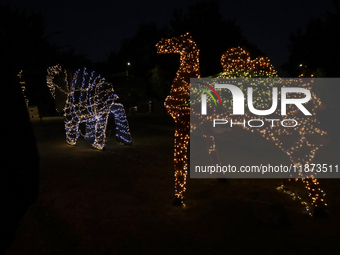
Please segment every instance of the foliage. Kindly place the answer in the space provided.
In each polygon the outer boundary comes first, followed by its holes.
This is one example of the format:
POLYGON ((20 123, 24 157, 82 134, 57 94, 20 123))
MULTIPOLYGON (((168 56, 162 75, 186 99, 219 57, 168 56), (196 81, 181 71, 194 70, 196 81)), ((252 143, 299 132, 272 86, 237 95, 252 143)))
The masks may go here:
POLYGON ((1 66, 4 67, 2 80, 6 86, 18 86, 17 74, 23 69, 22 79, 26 82, 27 95, 31 104, 38 106, 39 110, 44 116, 54 113, 53 101, 46 86, 46 68, 57 63, 65 64, 68 68, 79 66, 77 65, 88 62, 84 56, 74 54, 73 50, 66 52, 51 44, 45 34, 45 23, 41 14, 17 9, 12 9, 8 6, 0 5, 0 40, 1 66))
POLYGON ((264 54, 259 48, 248 41, 244 36, 240 27, 236 24, 235 20, 226 20, 222 19, 222 15, 219 10, 219 2, 214 0, 215 1, 200 1, 190 6, 188 12, 183 12, 177 9, 173 10, 173 17, 171 21, 171 25, 173 36, 177 36, 186 32, 190 32, 201 51, 200 52, 200 62, 202 77, 216 74, 222 71, 220 61, 222 53, 229 48, 234 47, 241 46, 249 50, 252 56, 256 57, 264 54))
POLYGON ((340 56, 340 49, 336 43, 340 24, 340 16, 339 1, 333 1, 336 8, 336 13, 328 13, 323 20, 321 18, 310 20, 304 31, 299 30, 295 33, 291 35, 290 39, 289 50, 290 54, 287 62, 281 67, 291 76, 296 77, 307 70, 311 73, 313 73, 315 77, 339 77, 338 71, 340 68, 338 59, 340 56))

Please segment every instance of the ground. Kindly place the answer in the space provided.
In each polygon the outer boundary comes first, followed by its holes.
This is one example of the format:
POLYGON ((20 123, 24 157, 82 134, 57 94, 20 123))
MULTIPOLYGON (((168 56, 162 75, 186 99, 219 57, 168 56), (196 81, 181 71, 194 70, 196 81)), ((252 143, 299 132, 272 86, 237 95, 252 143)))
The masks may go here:
MULTIPOLYGON (((337 254, 339 249, 340 179, 320 180, 320 184, 327 194, 328 218, 313 218, 304 213, 303 206, 288 195, 276 190, 276 186, 282 183, 282 179, 231 179, 225 182, 214 179, 188 179, 187 191, 184 208, 173 206, 174 193, 173 144, 174 125, 172 119, 166 115, 156 114, 133 114, 128 117, 130 124, 133 141, 133 146, 124 146, 117 143, 111 135, 105 151, 92 149, 90 144, 80 139, 76 146, 66 145, 62 117, 44 118, 41 124, 38 119, 32 121, 37 139, 41 161, 41 191, 37 203, 33 204, 19 224, 16 239, 6 255, 81 254, 211 254, 337 254), (290 223, 281 224, 278 220, 285 212, 290 223)), ((279 160, 282 156, 267 144, 261 146, 261 152, 251 149, 258 144, 249 138, 231 142, 231 149, 228 155, 232 160, 243 160, 248 166, 262 154, 279 160)), ((329 149, 320 150, 320 155, 326 158, 340 153, 331 142, 329 149)))

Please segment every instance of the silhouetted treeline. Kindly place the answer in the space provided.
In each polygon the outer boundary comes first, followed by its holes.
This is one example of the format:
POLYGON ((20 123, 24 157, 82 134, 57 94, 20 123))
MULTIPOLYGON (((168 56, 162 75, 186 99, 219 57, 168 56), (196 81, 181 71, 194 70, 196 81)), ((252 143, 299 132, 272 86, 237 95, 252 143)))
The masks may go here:
POLYGON ((243 34, 241 28, 237 25, 235 20, 225 20, 223 19, 219 9, 219 1, 213 0, 215 1, 198 1, 197 3, 190 6, 187 12, 176 9, 173 12, 173 17, 171 20, 171 31, 174 36, 187 32, 191 32, 194 39, 200 49, 200 63, 202 76, 208 76, 216 74, 222 71, 220 61, 222 53, 231 47, 243 46, 249 50, 253 58, 264 54, 258 47, 247 40, 243 34))
MULTIPOLYGON (((266 54, 255 45, 246 39, 236 21, 223 19, 219 9, 219 1, 213 0, 211 1, 199 1, 192 5, 186 10, 173 9, 169 27, 161 27, 154 23, 140 24, 139 28, 135 35, 122 41, 120 49, 115 52, 111 52, 105 61, 98 63, 88 60, 85 55, 75 54, 74 50, 69 50, 50 44, 49 37, 58 35, 45 35, 45 22, 39 13, 30 13, 20 10, 12 10, 8 7, 0 5, 0 27, 1 31, 0 38, 2 56, 1 63, 15 75, 23 69, 23 78, 27 84, 27 93, 31 103, 42 109, 48 114, 53 114, 53 102, 46 85, 46 68, 58 63, 66 69, 74 71, 78 68, 85 66, 103 74, 112 83, 123 104, 129 106, 139 105, 147 109, 148 100, 164 100, 170 90, 171 84, 179 64, 179 54, 157 55, 155 45, 163 37, 171 37, 190 32, 200 49, 200 57, 201 73, 203 77, 214 75, 222 71, 220 60, 222 53, 231 47, 243 46, 250 51, 252 58, 266 54)), ((298 76, 304 69, 309 68, 316 76, 337 77, 338 64, 337 59, 340 52, 336 42, 339 29, 339 0, 333 0, 337 10, 335 14, 327 14, 324 20, 319 19, 311 21, 304 32, 298 32, 291 36, 290 51, 289 59, 283 68, 291 76, 298 76)))
POLYGON ((222 53, 229 48, 241 45, 249 49, 253 57, 263 53, 243 36, 241 29, 237 26, 235 21, 227 21, 222 19, 218 1, 202 1, 191 5, 187 11, 173 9, 173 16, 170 22, 170 27, 160 27, 153 23, 140 25, 134 37, 123 40, 119 51, 110 53, 106 61, 99 63, 93 63, 84 56, 63 49, 53 45, 48 40, 50 36, 45 34, 45 23, 40 13, 31 13, 21 10, 12 10, 8 7, 0 5, 1 17, 1 44, 4 57, 2 61, 13 69, 13 75, 23 69, 23 79, 27 84, 27 95, 32 105, 38 105, 39 110, 43 109, 47 114, 53 113, 52 100, 45 81, 47 67, 60 63, 66 69, 73 71, 80 67, 85 66, 105 75, 114 85, 116 92, 120 97, 121 102, 129 106, 140 105, 147 109, 147 102, 154 99, 163 100, 169 92, 172 81, 179 64, 179 56, 175 54, 164 56, 157 55, 155 45, 163 37, 179 36, 189 31, 201 50, 200 56, 201 72, 203 76, 213 75, 222 71, 220 60, 222 53))
POLYGON ((335 13, 328 13, 322 18, 315 19, 311 20, 303 30, 299 29, 297 32, 292 34, 290 38, 289 50, 290 54, 287 62, 283 64, 282 68, 291 76, 295 77, 307 70, 309 73, 313 73, 315 77, 339 77, 340 64, 338 60, 340 56, 340 50, 338 42, 338 35, 340 31, 340 0, 333 0, 335 8, 335 13))
MULTIPOLYGON (((163 37, 169 37, 178 36, 190 31, 200 50, 200 58, 201 72, 202 76, 207 76, 214 75, 222 71, 220 61, 222 53, 231 47, 244 46, 249 50, 254 58, 259 55, 265 55, 261 50, 246 39, 234 20, 222 20, 222 15, 219 10, 219 1, 201 1, 191 5, 187 11, 174 9, 170 23, 170 27, 161 28, 153 23, 140 25, 139 29, 134 37, 124 40, 119 51, 111 53, 106 62, 101 65, 106 67, 105 73, 114 73, 118 74, 128 71, 129 75, 129 80, 115 77, 112 78, 112 82, 117 83, 115 87, 118 94, 121 98, 128 94, 133 102, 143 101, 154 99, 163 100, 168 94, 176 71, 179 65, 179 54, 173 54, 161 56, 157 55, 155 45, 163 37), (130 67, 126 64, 131 63, 130 67)), ((126 101, 125 97, 122 101, 126 101)))
MULTIPOLYGON (((31 105, 37 105, 40 111, 45 115, 54 114, 53 102, 46 85, 46 68, 59 62, 69 68, 75 68, 89 63, 85 56, 75 54, 72 50, 66 51, 50 43, 48 39, 49 36, 45 34, 45 23, 40 13, 30 12, 26 10, 12 9, 8 6, 0 5, 0 49, 1 57, 0 61, 3 73, 1 82, 3 86, 19 86, 19 81, 17 75, 23 69, 23 75, 22 79, 26 82, 27 95, 31 105)), ((2 94, 2 98, 8 97, 6 94, 2 94)))

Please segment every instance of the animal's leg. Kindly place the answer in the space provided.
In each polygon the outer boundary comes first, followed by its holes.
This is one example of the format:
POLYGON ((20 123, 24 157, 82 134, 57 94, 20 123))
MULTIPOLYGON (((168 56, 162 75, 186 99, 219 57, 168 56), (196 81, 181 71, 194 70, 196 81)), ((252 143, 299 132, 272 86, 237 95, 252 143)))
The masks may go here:
POLYGON ((69 120, 65 120, 66 141, 67 143, 71 145, 75 145, 79 136, 79 121, 73 118, 69 120))
POLYGON ((108 118, 108 114, 103 114, 101 115, 100 115, 95 124, 95 140, 93 144, 91 145, 95 148, 101 150, 103 150, 106 144, 106 130, 108 118))
POLYGON ((323 191, 319 186, 319 183, 317 179, 313 178, 307 178, 302 181, 306 184, 307 191, 308 189, 308 194, 312 201, 311 204, 314 210, 313 215, 316 216, 323 216, 326 214, 325 211, 326 204, 324 200, 325 193, 323 191))
POLYGON ((90 139, 94 137, 95 135, 95 128, 96 120, 93 118, 89 118, 91 119, 87 120, 86 124, 85 137, 83 138, 87 139, 90 139))
POLYGON ((111 112, 114 114, 115 118, 116 140, 126 145, 130 145, 132 144, 132 140, 126 115, 124 108, 122 104, 116 104, 111 108, 111 112))
POLYGON ((208 149, 209 157, 210 155, 212 165, 219 164, 220 162, 219 157, 216 150, 214 136, 204 135, 203 136, 205 141, 208 149))
POLYGON ((184 195, 186 188, 186 183, 187 167, 188 169, 187 162, 188 159, 187 154, 187 149, 189 141, 189 127, 181 127, 176 129, 175 136, 174 147, 174 156, 175 178, 175 198, 174 205, 183 205, 183 201, 184 195))
MULTIPOLYGON (((211 164, 213 165, 220 164, 220 160, 216 149, 214 136, 207 135, 203 135, 205 141, 207 146, 209 155, 211 160, 211 164)), ((226 178, 219 178, 220 181, 226 181, 226 178)))
MULTIPOLYGON (((326 215, 325 208, 327 205, 324 200, 325 192, 319 187, 319 183, 317 179, 313 178, 306 178, 302 180, 305 185, 306 190, 307 188, 308 195, 310 199, 310 202, 304 201, 302 201, 302 204, 304 204, 309 212, 310 215, 318 216, 322 216, 326 215)), ((281 185, 278 189, 282 190, 286 193, 290 194, 295 197, 297 197, 301 200, 302 200, 300 196, 295 194, 294 193, 291 189, 293 184, 292 183, 291 179, 285 181, 285 183, 281 185)), ((295 161, 292 161, 293 164, 298 165, 295 161)), ((296 182, 299 179, 295 179, 296 182)))

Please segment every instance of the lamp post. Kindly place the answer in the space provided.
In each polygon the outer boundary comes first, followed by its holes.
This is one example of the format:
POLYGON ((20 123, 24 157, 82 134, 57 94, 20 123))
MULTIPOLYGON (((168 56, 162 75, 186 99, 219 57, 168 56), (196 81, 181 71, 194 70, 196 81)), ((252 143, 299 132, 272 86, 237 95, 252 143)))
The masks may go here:
POLYGON ((127 79, 128 81, 128 74, 129 76, 128 71, 128 67, 131 65, 130 62, 127 62, 126 73, 127 79))
POLYGON ((127 87, 128 97, 128 110, 131 114, 131 96, 129 86, 129 74, 128 70, 131 64, 130 62, 127 62, 126 71, 127 83, 128 89, 127 87))

